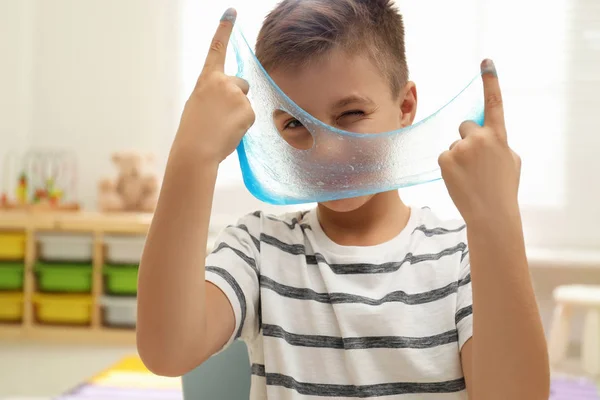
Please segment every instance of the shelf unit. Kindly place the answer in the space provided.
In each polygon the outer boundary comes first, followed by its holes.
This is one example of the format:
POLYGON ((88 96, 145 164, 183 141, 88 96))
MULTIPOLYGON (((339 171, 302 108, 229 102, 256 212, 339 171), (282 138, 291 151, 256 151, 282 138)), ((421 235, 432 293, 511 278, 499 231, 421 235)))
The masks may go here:
POLYGON ((135 344, 135 330, 103 327, 100 300, 103 294, 103 277, 104 257, 106 253, 105 235, 146 235, 152 218, 152 214, 108 214, 88 212, 42 212, 0 211, 0 232, 19 232, 25 234, 26 244, 24 264, 23 317, 20 324, 0 324, 0 339, 31 340, 74 343, 125 344, 135 344), (55 326, 40 324, 35 319, 33 302, 36 284, 34 268, 37 258, 37 233, 50 233, 91 234, 93 238, 92 267, 92 305, 91 322, 89 326, 55 326))

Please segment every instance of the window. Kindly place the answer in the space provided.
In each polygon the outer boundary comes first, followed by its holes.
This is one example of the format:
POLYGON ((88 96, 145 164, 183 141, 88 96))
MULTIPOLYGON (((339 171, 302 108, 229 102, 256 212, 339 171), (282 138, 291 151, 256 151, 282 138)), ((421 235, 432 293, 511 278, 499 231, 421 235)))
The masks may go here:
MULTIPOLYGON (((537 0, 510 0, 501 2, 490 0, 467 0, 460 2, 416 2, 408 0, 397 0, 406 20, 407 56, 412 71, 411 78, 416 82, 419 94, 420 117, 426 116, 460 89, 478 67, 480 61, 487 57, 494 59, 499 72, 505 104, 506 121, 511 145, 523 159, 523 165, 520 201, 523 208, 558 208, 565 204, 565 165, 564 142, 567 107, 565 103, 566 95, 567 69, 566 32, 568 25, 567 0, 544 2, 537 0)), ((443 216, 458 216, 442 182, 438 182, 403 190, 408 202, 429 204, 443 216)))

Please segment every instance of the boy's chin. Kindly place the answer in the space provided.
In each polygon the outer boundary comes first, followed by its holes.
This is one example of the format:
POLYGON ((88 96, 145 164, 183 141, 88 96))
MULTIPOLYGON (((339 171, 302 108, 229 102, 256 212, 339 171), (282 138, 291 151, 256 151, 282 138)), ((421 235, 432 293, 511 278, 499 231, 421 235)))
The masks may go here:
POLYGON ((373 194, 369 196, 365 196, 347 199, 337 200, 321 203, 320 204, 330 210, 334 212, 344 213, 345 212, 351 212, 357 210, 363 206, 373 198, 373 194))

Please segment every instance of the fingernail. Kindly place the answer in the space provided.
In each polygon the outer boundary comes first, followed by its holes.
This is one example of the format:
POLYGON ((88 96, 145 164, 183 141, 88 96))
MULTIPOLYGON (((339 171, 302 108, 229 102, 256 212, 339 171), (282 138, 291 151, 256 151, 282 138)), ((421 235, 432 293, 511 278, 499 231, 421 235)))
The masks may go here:
POLYGON ((497 72, 494 64, 492 60, 488 59, 486 59, 482 62, 481 67, 481 73, 484 74, 490 74, 495 77, 497 77, 497 72))
POLYGON ((235 9, 234 8, 230 8, 226 10, 221 19, 221 21, 229 21, 233 23, 235 23, 237 17, 237 13, 235 9))

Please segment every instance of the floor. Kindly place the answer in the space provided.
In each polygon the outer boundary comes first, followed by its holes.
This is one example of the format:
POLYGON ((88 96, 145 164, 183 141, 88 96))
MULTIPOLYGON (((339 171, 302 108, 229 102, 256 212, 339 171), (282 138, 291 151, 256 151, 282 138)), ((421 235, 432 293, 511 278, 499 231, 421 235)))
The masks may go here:
POLYGON ((45 345, 28 343, 0 342, 0 400, 11 398, 50 398, 61 394, 115 363, 124 356, 135 354, 136 350, 132 347, 97 347, 65 345, 45 345))
MULTIPOLYGON (((135 354, 136 350, 132 347, 77 346, 71 345, 52 345, 29 343, 0 342, 0 400, 47 400, 66 392, 128 355, 135 354)), ((568 360, 557 373, 563 375, 578 376, 582 374, 579 364, 576 360, 568 360)))

